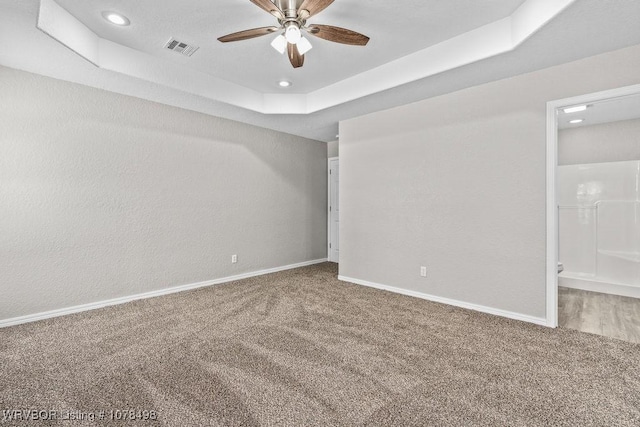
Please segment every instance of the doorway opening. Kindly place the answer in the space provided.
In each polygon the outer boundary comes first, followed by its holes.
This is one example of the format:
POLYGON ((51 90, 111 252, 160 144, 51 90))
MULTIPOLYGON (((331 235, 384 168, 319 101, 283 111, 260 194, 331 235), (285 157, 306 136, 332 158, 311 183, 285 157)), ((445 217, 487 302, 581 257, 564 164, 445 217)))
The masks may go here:
POLYGON ((552 327, 561 326, 640 343, 640 85, 627 87, 549 102, 547 106, 547 324, 552 327))
POLYGON ((339 263, 339 157, 333 157, 328 159, 328 245, 328 260, 331 262, 339 263))

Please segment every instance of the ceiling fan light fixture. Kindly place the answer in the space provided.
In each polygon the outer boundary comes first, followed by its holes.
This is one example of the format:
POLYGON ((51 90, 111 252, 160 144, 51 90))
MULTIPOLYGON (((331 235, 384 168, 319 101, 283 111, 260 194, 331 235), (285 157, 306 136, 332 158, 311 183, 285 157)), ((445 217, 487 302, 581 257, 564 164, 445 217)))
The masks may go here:
POLYGON ((285 50, 286 50, 287 42, 286 38, 281 34, 280 34, 271 42, 271 46, 277 51, 281 54, 284 54, 285 50))
POLYGON ((297 44, 298 52, 302 55, 306 54, 309 51, 314 47, 311 44, 306 38, 302 37, 301 37, 297 44))
POLYGON ((296 23, 292 22, 286 28, 285 33, 285 37, 287 42, 295 45, 299 42, 302 37, 300 29, 296 23))
POLYGON ((218 37, 218 41, 222 43, 241 41, 267 35, 276 35, 277 37, 271 41, 270 45, 282 55, 286 50, 288 59, 294 69, 303 67, 305 59, 305 53, 312 49, 312 45, 302 34, 303 30, 315 37, 338 43, 356 46, 366 46, 370 39, 366 36, 348 29, 329 25, 314 24, 307 26, 307 19, 312 17, 332 4, 335 0, 251 0, 249 1, 277 19, 278 26, 272 25, 244 30, 218 37))

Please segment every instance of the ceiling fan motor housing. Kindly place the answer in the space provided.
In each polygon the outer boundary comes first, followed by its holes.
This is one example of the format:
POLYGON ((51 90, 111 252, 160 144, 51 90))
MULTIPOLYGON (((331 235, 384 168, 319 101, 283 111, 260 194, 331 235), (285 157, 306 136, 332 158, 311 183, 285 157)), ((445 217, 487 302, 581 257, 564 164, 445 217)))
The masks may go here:
POLYGON ((297 15, 297 11, 303 3, 303 0, 272 0, 276 6, 278 6, 284 14, 286 18, 291 18, 296 19, 297 15))
POLYGON ((298 28, 303 28, 306 22, 298 13, 299 8, 303 2, 303 0, 273 0, 274 4, 280 8, 284 15, 284 19, 279 19, 279 24, 286 28, 291 23, 295 23, 298 28))

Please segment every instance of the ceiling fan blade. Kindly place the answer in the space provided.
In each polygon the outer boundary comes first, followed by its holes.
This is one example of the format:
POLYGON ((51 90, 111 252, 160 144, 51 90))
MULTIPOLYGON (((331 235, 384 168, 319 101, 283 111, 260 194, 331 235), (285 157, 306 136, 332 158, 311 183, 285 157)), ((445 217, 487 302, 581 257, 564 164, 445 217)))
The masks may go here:
POLYGON ((264 27, 251 29, 238 32, 226 35, 217 39, 221 42, 228 42, 239 41, 253 38, 265 35, 270 34, 279 30, 281 28, 273 26, 268 27, 264 27))
POLYGON ((288 54, 291 64, 294 68, 298 68, 303 66, 304 62, 304 55, 301 55, 298 50, 296 45, 289 43, 288 46, 288 54))
POLYGON ((256 5, 274 16, 279 19, 284 19, 284 14, 272 1, 268 0, 249 0, 256 5))
POLYGON ((334 42, 345 44, 363 46, 367 44, 370 39, 364 35, 344 28, 326 25, 320 25, 312 24, 306 30, 311 34, 317 37, 334 42))
POLYGON ((323 10, 334 2, 334 0, 305 0, 302 4, 298 10, 298 14, 301 18, 306 20, 309 17, 317 14, 323 10), (306 10, 308 12, 302 12, 306 10))

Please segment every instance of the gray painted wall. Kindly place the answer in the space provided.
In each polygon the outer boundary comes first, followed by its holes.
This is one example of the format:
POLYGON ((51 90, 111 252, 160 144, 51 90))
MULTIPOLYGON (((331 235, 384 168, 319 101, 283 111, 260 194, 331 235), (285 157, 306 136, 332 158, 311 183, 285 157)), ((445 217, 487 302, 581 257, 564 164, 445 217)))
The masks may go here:
POLYGON ((558 137, 558 165, 582 164, 634 160, 640 160, 640 119, 635 119, 595 125, 578 127, 574 129, 560 130, 558 137))
POLYGON ((326 258, 327 144, 155 103, 0 67, 0 294, 0 320, 30 314, 322 258, 326 258), (231 265, 231 254, 238 254, 239 262, 231 265))
POLYGON ((640 83, 640 45, 575 62, 483 85, 393 109, 342 122, 340 126, 341 207, 340 230, 341 261, 340 275, 539 318, 545 317, 545 187, 546 101, 640 83), (420 265, 428 266, 428 278, 419 277, 420 265))
POLYGON ((329 158, 334 157, 338 157, 339 155, 339 142, 337 139, 336 141, 328 142, 327 145, 327 157, 329 158))

